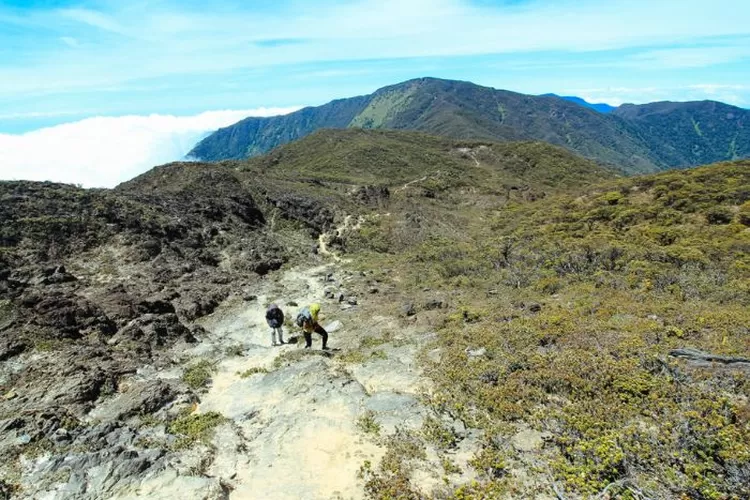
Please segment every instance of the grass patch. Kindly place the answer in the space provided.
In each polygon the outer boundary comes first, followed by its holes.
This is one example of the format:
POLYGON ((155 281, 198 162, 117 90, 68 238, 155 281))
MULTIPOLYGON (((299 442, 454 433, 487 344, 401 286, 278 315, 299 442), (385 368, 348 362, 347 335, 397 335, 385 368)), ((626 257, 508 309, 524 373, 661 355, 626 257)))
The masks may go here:
POLYGON ((215 412, 209 412, 200 414, 193 413, 181 415, 169 425, 169 432, 180 437, 174 448, 180 449, 188 447, 198 442, 206 444, 211 440, 215 428, 228 420, 222 414, 215 412))
POLYGON ((379 436, 381 431, 381 426, 375 418, 375 414, 372 410, 367 410, 363 415, 358 418, 357 423, 357 428, 366 434, 369 434, 375 436, 379 436))
POLYGON ((229 357, 236 357, 244 355, 245 349, 244 345, 238 344, 234 344, 236 345, 228 346, 225 350, 225 355, 229 357))
POLYGON ((238 372, 238 374, 242 379, 247 378, 255 374, 264 374, 269 372, 266 368, 258 367, 252 367, 242 372, 238 372))
POLYGON ((216 370, 215 364, 207 360, 201 360, 186 369, 182 376, 182 380, 193 390, 198 390, 204 388, 210 384, 212 375, 216 370))

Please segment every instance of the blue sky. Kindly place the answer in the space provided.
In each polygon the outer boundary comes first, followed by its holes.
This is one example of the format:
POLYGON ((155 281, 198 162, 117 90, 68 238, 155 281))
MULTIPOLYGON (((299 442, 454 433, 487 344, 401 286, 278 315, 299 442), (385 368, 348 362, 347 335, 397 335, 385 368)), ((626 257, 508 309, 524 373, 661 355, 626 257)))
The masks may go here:
POLYGON ((484 85, 535 94, 555 92, 609 103, 715 99, 750 108, 750 3, 746 0, 558 0, 380 0, 308 1, 302 0, 132 1, 0 0, 0 141, 51 126, 102 116, 153 115, 193 116, 209 111, 316 105, 338 97, 368 93, 380 87, 422 75, 468 80, 484 85))

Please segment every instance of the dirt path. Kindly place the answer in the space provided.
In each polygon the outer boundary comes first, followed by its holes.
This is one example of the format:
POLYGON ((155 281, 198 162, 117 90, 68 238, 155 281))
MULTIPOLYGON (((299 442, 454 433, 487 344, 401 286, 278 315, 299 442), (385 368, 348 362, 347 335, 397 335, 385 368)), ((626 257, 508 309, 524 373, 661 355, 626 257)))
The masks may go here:
MULTIPOLYGON (((382 342, 379 357, 356 363, 344 363, 346 354, 359 347, 362 336, 361 325, 369 325, 368 335, 376 336, 402 329, 395 318, 379 317, 362 318, 358 308, 324 299, 326 287, 341 286, 338 267, 331 265, 314 268, 288 271, 262 287, 254 301, 244 301, 238 298, 225 304, 201 323, 211 334, 185 355, 190 357, 218 359, 217 372, 197 408, 198 413, 217 412, 228 418, 228 422, 217 429, 213 442, 214 450, 198 461, 195 450, 188 450, 182 459, 185 463, 210 462, 203 475, 219 481, 229 493, 200 493, 207 498, 255 499, 363 499, 364 489, 356 474, 364 461, 379 462, 385 450, 358 427, 357 422, 366 413, 376 415, 384 433, 393 432, 397 425, 418 429, 426 413, 416 397, 426 384, 414 361, 417 350, 416 345, 382 342), (295 316, 300 306, 316 301, 323 303, 323 323, 330 331, 331 356, 321 352, 319 339, 314 339, 313 350, 305 351, 300 343, 273 347, 264 316, 266 303, 277 302, 289 318, 295 316), (244 350, 241 356, 226 355, 227 348, 244 350), (331 273, 338 282, 325 281, 331 273), (242 375, 250 369, 258 373, 242 375)), ((169 473, 148 480, 133 497, 185 492, 193 478, 169 473)), ((284 335, 287 340, 298 333, 287 330, 284 335)), ((403 330, 402 335, 414 337, 413 332, 403 330)))

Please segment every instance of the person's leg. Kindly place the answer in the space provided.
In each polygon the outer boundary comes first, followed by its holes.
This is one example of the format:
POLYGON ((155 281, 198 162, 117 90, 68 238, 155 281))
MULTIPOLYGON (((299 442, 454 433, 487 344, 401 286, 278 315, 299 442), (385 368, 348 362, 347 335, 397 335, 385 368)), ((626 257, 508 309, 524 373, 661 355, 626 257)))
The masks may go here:
POLYGON ((305 348, 310 348, 312 343, 312 337, 311 332, 305 331, 304 330, 304 335, 306 346, 305 344, 305 348))
POLYGON ((271 329, 271 334, 272 346, 273 346, 277 345, 276 340, 276 329, 274 328, 271 329))
POLYGON ((314 330, 317 333, 322 336, 322 349, 327 349, 328 334, 326 330, 319 324, 316 323, 314 330))
POLYGON ((281 344, 285 344, 285 342, 283 338, 283 327, 281 326, 279 327, 278 328, 278 333, 279 343, 281 344))

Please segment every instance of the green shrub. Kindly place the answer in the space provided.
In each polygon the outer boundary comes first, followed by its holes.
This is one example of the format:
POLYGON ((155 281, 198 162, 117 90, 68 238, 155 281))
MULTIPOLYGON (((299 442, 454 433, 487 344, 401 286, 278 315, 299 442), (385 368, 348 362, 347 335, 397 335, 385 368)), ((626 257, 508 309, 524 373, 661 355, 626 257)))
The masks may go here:
POLYGON ((268 369, 261 367, 252 367, 242 372, 238 372, 239 376, 244 379, 249 377, 254 374, 263 374, 268 373, 268 369))
POLYGON ((710 207, 706 212, 706 218, 709 224, 729 224, 735 216, 732 211, 729 207, 721 206, 710 207))
POLYGON ((371 434, 378 437, 381 431, 381 426, 375 418, 375 414, 372 410, 367 410, 363 415, 359 417, 357 421, 357 425, 358 429, 367 434, 371 434))
POLYGON ((197 442, 208 443, 213 435, 214 428, 227 421, 226 417, 216 412, 206 412, 208 413, 182 415, 172 422, 169 427, 169 432, 176 435, 181 436, 176 447, 181 448, 189 446, 197 442))
POLYGON ((196 390, 206 387, 211 381, 212 374, 215 372, 215 365, 211 362, 207 360, 201 360, 186 369, 182 376, 182 379, 191 389, 196 390))
POLYGON ((738 214, 738 221, 742 224, 746 226, 750 226, 750 200, 741 205, 738 214))

